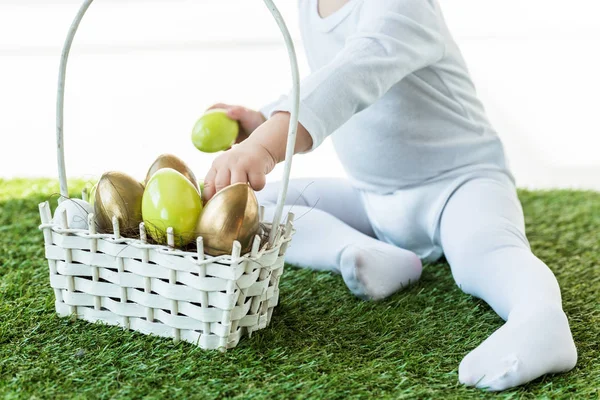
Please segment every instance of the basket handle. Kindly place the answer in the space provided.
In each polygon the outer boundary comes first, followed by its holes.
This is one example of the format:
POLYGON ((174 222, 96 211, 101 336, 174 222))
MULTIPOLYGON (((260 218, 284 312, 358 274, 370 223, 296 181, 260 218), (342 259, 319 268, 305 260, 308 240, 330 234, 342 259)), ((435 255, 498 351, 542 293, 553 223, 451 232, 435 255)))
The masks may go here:
MULTIPOLYGON (((274 243, 283 212, 289 181, 298 125, 299 101, 300 82, 298 64, 294 44, 288 29, 282 16, 272 0, 263 0, 277 23, 284 38, 290 60, 293 83, 291 116, 289 125, 285 160, 284 171, 271 231, 269 237, 269 248, 274 243)), ((57 100, 56 130, 58 171, 61 197, 68 198, 68 190, 64 154, 64 138, 63 140, 65 82, 67 63, 73 40, 83 17, 94 0, 84 0, 70 28, 62 50, 59 72, 57 100)))

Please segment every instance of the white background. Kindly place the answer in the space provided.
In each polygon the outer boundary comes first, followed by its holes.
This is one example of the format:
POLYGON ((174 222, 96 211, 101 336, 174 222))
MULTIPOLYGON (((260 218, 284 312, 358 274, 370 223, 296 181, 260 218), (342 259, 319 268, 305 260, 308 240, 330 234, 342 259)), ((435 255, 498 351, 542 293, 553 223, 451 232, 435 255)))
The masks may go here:
MULTIPOLYGON (((257 108, 289 89, 290 76, 288 60, 276 26, 261 0, 96 0, 86 16, 74 44, 67 80, 65 139, 68 176, 95 177, 108 170, 120 170, 142 179, 153 158, 166 151, 182 157, 201 178, 209 166, 213 156, 199 153, 190 142, 190 129, 206 107, 220 100, 257 108)), ((570 187, 600 189, 600 21, 600 4, 594 0, 493 0, 440 0, 449 25, 463 52, 489 116, 504 141, 519 187, 570 187)), ((80 0, 0 0, 0 177, 29 176, 56 176, 55 133, 55 96, 60 48, 80 0)), ((314 153, 294 158, 293 176, 344 176, 328 142, 314 153)), ((308 73, 297 29, 295 0, 277 0, 296 38, 303 74, 308 73)), ((269 179, 279 179, 279 169, 269 179)))

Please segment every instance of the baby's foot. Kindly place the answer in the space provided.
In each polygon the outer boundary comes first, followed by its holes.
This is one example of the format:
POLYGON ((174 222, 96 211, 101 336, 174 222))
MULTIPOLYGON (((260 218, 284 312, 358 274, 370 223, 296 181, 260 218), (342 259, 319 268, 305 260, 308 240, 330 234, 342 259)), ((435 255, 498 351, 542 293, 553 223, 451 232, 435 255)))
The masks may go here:
POLYGON ((545 374, 570 371, 575 365, 577 360, 577 353, 566 316, 560 307, 554 305, 510 312, 507 322, 479 346, 464 358, 459 367, 459 381, 469 386, 495 391, 503 390, 529 382, 545 374))
POLYGON ((365 299, 378 300, 385 298, 411 283, 415 282, 420 278, 422 267, 420 259, 412 252, 381 242, 376 245, 366 246, 349 245, 343 250, 340 257, 340 269, 344 280, 349 289, 357 296, 365 299))

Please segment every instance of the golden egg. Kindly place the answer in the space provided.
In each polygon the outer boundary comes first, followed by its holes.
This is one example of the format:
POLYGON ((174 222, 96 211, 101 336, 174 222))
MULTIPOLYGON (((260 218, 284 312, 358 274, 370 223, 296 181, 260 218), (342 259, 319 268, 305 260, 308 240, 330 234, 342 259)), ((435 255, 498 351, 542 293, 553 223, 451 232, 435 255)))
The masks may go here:
POLYGON ((200 190, 197 188, 199 187, 195 176, 191 169, 179 158, 171 154, 162 154, 156 159, 149 169, 146 176, 145 183, 146 185, 151 177, 159 170, 165 168, 170 168, 175 170, 180 173, 188 179, 192 184, 196 190, 200 190))
POLYGON ((95 195, 94 208, 99 232, 113 232, 112 221, 113 216, 118 217, 120 232, 125 236, 131 236, 137 234, 139 229, 139 225, 142 221, 142 199, 144 191, 144 186, 138 181, 126 174, 119 172, 108 172, 103 174, 97 185, 95 195))
POLYGON ((253 239, 259 230, 259 207, 255 193, 248 184, 238 183, 223 189, 207 202, 199 219, 196 231, 198 236, 202 236, 206 253, 214 256, 231 254, 235 239, 240 242, 244 254, 251 249, 253 239))

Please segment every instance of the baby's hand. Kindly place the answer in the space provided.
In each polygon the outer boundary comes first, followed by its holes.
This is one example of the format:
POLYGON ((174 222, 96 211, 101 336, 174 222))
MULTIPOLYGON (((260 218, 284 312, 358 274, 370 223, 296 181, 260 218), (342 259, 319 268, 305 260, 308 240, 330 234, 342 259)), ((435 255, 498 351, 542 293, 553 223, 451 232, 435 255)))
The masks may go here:
POLYGON ((241 143, 257 128, 266 121, 265 117, 259 112, 240 106, 224 104, 225 103, 219 103, 210 107, 209 110, 216 109, 223 109, 227 111, 227 116, 232 119, 238 121, 240 126, 240 132, 236 140, 236 143, 241 143))
POLYGON ((250 186, 256 191, 263 189, 266 183, 266 175, 274 169, 276 162, 274 158, 267 149, 260 144, 249 141, 238 145, 220 155, 213 161, 212 166, 205 178, 204 185, 203 196, 205 200, 210 200, 216 192, 234 183, 250 183, 250 186))
MULTIPOLYGON (((240 182, 249 183, 254 190, 258 191, 264 188, 267 174, 272 171, 277 164, 285 159, 289 123, 290 125, 290 114, 286 112, 277 112, 270 119, 260 125, 249 139, 218 156, 214 161, 204 181, 205 186, 203 192, 205 200, 209 200, 215 193, 231 184, 240 182)), ((299 123, 296 141, 295 152, 304 152, 310 150, 313 144, 310 133, 299 123)))

